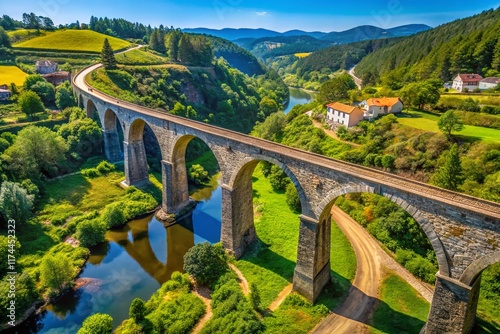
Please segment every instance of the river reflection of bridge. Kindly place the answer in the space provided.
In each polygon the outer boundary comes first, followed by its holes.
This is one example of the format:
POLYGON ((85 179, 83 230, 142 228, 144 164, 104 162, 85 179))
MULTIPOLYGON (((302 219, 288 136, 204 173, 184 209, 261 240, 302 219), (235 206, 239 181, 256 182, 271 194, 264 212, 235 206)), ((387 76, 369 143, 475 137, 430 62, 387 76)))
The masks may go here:
MULTIPOLYGON (((121 246, 141 267, 143 270, 156 280, 160 285, 169 280, 174 271, 183 271, 183 256, 190 248, 194 246, 194 236, 192 214, 175 224, 165 228, 167 249, 166 247, 166 264, 159 260, 152 247, 149 236, 149 224, 153 216, 149 216, 139 219, 133 220, 121 228, 109 230, 106 235, 108 242, 114 242, 121 246)), ((107 244, 102 251, 97 250, 89 257, 89 262, 95 265, 101 263, 107 253, 107 244)))

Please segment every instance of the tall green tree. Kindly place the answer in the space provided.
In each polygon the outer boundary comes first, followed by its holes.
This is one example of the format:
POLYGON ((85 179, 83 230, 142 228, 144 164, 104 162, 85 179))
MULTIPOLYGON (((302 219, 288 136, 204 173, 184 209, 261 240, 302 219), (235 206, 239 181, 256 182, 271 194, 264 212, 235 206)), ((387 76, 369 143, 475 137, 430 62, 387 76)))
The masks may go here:
POLYGON ((453 144, 450 150, 444 153, 445 155, 445 162, 433 176, 431 179, 431 183, 440 187, 455 191, 457 191, 460 185, 463 183, 464 179, 460 157, 459 158, 458 146, 457 144, 453 144))
POLYGON ((462 130, 464 125, 463 122, 458 115, 455 114, 453 110, 450 110, 446 112, 441 116, 440 117, 438 121, 438 126, 439 128, 446 136, 451 137, 451 135, 452 131, 456 131, 458 132, 462 130))
POLYGON ((75 269, 70 262, 66 256, 61 256, 45 255, 40 264, 40 277, 42 286, 43 286, 52 290, 63 291, 68 285, 72 280, 75 274, 75 269))
POLYGON ((6 32, 3 27, 0 26, 0 47, 11 47, 11 41, 9 36, 6 32))
POLYGON ((40 81, 31 87, 31 90, 35 92, 41 99, 45 106, 46 105, 50 105, 54 103, 55 101, 55 89, 54 85, 48 82, 44 81, 40 81))
POLYGON ((0 211, 5 221, 12 219, 16 221, 18 224, 25 223, 30 217, 32 212, 34 200, 34 196, 28 194, 27 190, 23 188, 20 184, 6 181, 1 184, 0 191, 0 211))
POLYGON ((105 38, 102 49, 101 54, 101 61, 103 64, 106 70, 116 69, 116 65, 117 63, 114 54, 113 50, 107 38, 105 38))
POLYGON ((181 31, 175 29, 170 32, 167 37, 167 41, 169 52, 169 56, 171 61, 178 61, 179 42, 182 36, 183 35, 181 31))
POLYGON ((20 94, 18 100, 18 104, 22 112, 26 114, 30 118, 35 114, 46 111, 41 99, 35 92, 31 91, 25 91, 20 94))

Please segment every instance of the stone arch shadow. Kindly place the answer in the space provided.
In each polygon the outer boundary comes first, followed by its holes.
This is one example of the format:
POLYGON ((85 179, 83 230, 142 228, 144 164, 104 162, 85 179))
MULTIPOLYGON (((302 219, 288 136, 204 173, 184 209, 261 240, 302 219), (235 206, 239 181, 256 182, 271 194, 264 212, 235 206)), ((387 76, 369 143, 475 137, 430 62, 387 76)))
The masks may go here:
POLYGON ((330 212, 335 200, 337 197, 351 193, 371 193, 381 195, 387 198, 405 210, 409 214, 412 216, 422 229, 427 237, 436 255, 440 275, 449 277, 451 275, 450 266, 450 262, 445 249, 431 223, 422 215, 418 209, 399 197, 391 193, 380 191, 377 188, 364 185, 350 185, 339 189, 337 189, 331 192, 315 207, 314 211, 317 215, 317 217, 324 217, 330 212))

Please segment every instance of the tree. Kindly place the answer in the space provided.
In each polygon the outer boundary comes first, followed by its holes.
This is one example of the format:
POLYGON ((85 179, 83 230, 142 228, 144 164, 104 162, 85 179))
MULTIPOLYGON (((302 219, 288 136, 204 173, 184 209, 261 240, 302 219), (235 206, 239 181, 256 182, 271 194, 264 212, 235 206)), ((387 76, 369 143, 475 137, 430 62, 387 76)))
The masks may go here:
POLYGON ((84 221, 78 224, 76 234, 76 238, 80 241, 81 245, 88 248, 96 245, 105 241, 106 225, 99 220, 96 219, 84 221))
POLYGON ((283 135, 283 132, 286 125, 286 115, 282 112, 273 113, 262 122, 257 124, 253 129, 252 134, 258 137, 268 140, 275 141, 283 135))
POLYGON ((189 168, 188 175, 189 180, 197 184, 202 184, 209 180, 208 173, 200 164, 194 164, 189 168))
POLYGON ((51 83, 44 81, 40 81, 33 85, 32 85, 30 89, 36 93, 41 99, 44 104, 47 105, 51 104, 55 102, 55 87, 51 83))
POLYGON ((143 300, 139 298, 135 298, 132 302, 129 311, 129 317, 133 319, 137 323, 143 320, 146 314, 146 308, 143 300))
POLYGON ((116 69, 116 61, 113 50, 107 38, 105 38, 102 49, 101 54, 101 61, 103 64, 106 70, 109 70, 116 69))
POLYGON ((250 287, 250 291, 249 298, 252 305, 255 310, 259 310, 261 302, 261 299, 259 291, 256 284, 253 282, 252 282, 250 287))
POLYGON ((446 112, 441 116, 440 117, 438 121, 438 126, 439 128, 446 136, 451 137, 451 135, 452 131, 456 131, 458 132, 462 130, 463 128, 463 122, 460 118, 460 117, 455 114, 453 110, 450 110, 446 112))
POLYGON ((343 74, 335 78, 324 83, 321 87, 317 96, 318 101, 325 103, 349 98, 348 92, 351 90, 356 89, 356 85, 351 76, 347 74, 343 74))
POLYGON ((113 320, 111 316, 107 314, 97 313, 86 318, 77 334, 111 334, 113 330, 113 320))
POLYGON ((45 111, 44 106, 40 98, 35 92, 31 91, 25 91, 20 94, 18 100, 18 104, 22 112, 26 114, 30 118, 35 114, 45 111))
POLYGON ((195 278, 196 281, 201 285, 205 285, 207 286, 215 282, 228 268, 226 261, 224 250, 220 244, 215 245, 205 242, 196 245, 189 249, 188 251, 184 256, 184 271, 195 278))
POLYGON ((182 35, 182 32, 178 30, 173 30, 168 34, 167 43, 168 41, 169 56, 171 61, 178 61, 178 56, 179 42, 182 35))
POLYGON ((69 151, 78 153, 82 157, 87 157, 93 154, 101 151, 102 137, 102 131, 97 122, 89 118, 78 119, 62 125, 57 132, 62 138, 64 138, 69 146, 69 151))
POLYGON ((9 36, 6 32, 3 27, 0 26, 0 47, 11 47, 11 41, 9 36))
POLYGON ((193 46, 191 43, 191 39, 189 34, 183 33, 179 41, 178 54, 178 60, 184 63, 188 64, 192 64, 194 63, 193 50, 193 46))
POLYGON ((63 110, 69 107, 77 106, 77 102, 72 90, 71 85, 69 81, 66 81, 58 87, 55 96, 55 103, 59 110, 63 110))
POLYGON ((7 149, 2 157, 5 161, 8 169, 11 173, 13 178, 21 180, 27 179, 36 180, 46 176, 55 176, 58 171, 58 165, 66 159, 64 155, 68 150, 68 146, 62 137, 53 132, 49 129, 44 127, 28 126, 19 132, 15 142, 7 149))
POLYGON ((42 286, 43 286, 52 290, 56 290, 60 292, 64 290, 72 280, 75 274, 75 269, 74 267, 66 256, 45 255, 40 264, 40 277, 42 286))
POLYGON ((263 97, 260 102, 259 105, 259 110, 263 113, 264 117, 266 117, 278 111, 279 107, 275 100, 272 99, 268 97, 263 97))
POLYGON ((24 90, 31 90, 32 86, 39 82, 46 82, 46 80, 39 74, 33 74, 28 76, 27 76, 24 82, 23 87, 24 90))
POLYGON ((6 181, 2 183, 0 190, 0 212, 6 221, 12 219, 16 221, 19 224, 25 223, 30 218, 33 207, 34 199, 34 195, 29 195, 26 189, 22 188, 20 184, 6 181))
POLYGON ((431 179, 431 183, 440 187, 455 191, 457 191, 459 186, 463 183, 464 179, 462 169, 460 157, 459 158, 458 146, 457 144, 453 144, 450 150, 444 153, 445 155, 445 162, 443 166, 435 173, 431 179))

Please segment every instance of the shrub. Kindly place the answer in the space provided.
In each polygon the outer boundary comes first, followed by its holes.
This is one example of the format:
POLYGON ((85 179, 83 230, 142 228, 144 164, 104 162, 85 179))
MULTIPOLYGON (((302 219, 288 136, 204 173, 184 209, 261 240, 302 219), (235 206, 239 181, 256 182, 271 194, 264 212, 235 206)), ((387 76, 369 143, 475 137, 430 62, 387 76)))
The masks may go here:
POLYGON ((188 175, 189 180, 195 183, 200 185, 203 184, 209 180, 208 173, 200 164, 195 164, 189 168, 188 175))
POLYGON ((300 212, 301 208, 301 204, 298 192, 293 183, 289 183, 286 187, 286 193, 285 191, 286 197, 286 202, 290 209, 296 212, 300 212))
POLYGON ((76 334, 111 334, 113 329, 113 320, 111 316, 107 314, 96 313, 86 318, 83 323, 82 328, 76 334))
POLYGON ((255 310, 259 310, 261 302, 261 298, 256 284, 255 283, 251 283, 250 289, 251 289, 249 296, 249 299, 252 305, 255 310))
POLYGON ((111 172, 116 170, 116 166, 113 164, 109 162, 103 160, 98 164, 96 168, 98 172, 102 175, 106 175, 110 173, 111 172))
POLYGON ((107 228, 111 228, 117 226, 123 225, 127 220, 124 213, 124 209, 125 205, 121 201, 116 203, 112 203, 106 206, 103 211, 102 216, 101 216, 104 223, 106 224, 107 228))
POLYGON ((129 311, 129 317, 133 319, 135 320, 133 321, 139 322, 143 320, 145 316, 146 312, 144 301, 143 301, 139 298, 135 298, 132 302, 129 311))
POLYGON ((77 225, 76 238, 80 241, 81 245, 88 248, 96 245, 100 243, 105 241, 106 225, 101 221, 97 219, 89 220, 81 222, 77 225))
POLYGON ((282 191, 286 191, 285 190, 287 186, 291 181, 290 180, 286 174, 281 168, 276 165, 272 165, 271 170, 271 172, 268 177, 271 185, 274 190, 282 191))
POLYGON ((86 168, 88 169, 83 169, 82 168, 81 173, 84 177, 93 178, 101 176, 101 175, 97 169, 95 168, 86 168))
POLYGON ((416 257, 410 260, 406 263, 405 268, 417 277, 429 283, 433 283, 435 280, 435 275, 438 270, 437 267, 428 260, 418 255, 416 257))
POLYGON ((200 285, 210 285, 216 281, 228 268, 224 251, 221 245, 212 245, 207 242, 198 244, 188 250, 188 251, 184 256, 184 271, 193 276, 200 285))

